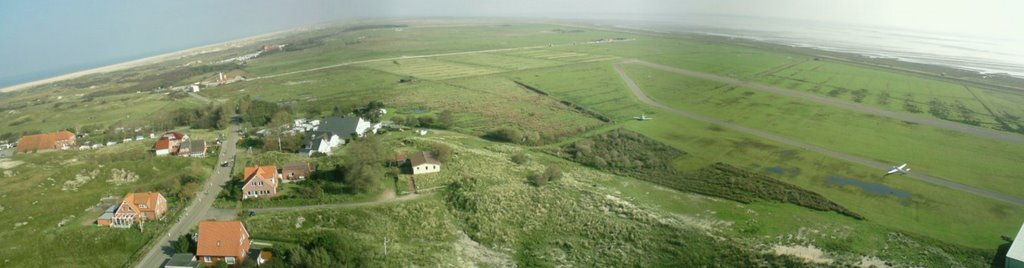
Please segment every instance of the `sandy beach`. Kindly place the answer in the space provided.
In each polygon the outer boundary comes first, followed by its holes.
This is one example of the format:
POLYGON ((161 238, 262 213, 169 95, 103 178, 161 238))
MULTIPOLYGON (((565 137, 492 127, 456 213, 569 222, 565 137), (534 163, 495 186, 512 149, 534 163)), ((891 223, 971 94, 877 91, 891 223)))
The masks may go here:
POLYGON ((276 37, 283 34, 315 28, 311 26, 306 26, 297 28, 251 36, 223 42, 191 48, 144 58, 70 73, 48 78, 0 88, 0 92, 10 92, 34 87, 51 83, 80 77, 93 74, 103 73, 152 64, 184 57, 218 51, 235 47, 242 46, 276 37))

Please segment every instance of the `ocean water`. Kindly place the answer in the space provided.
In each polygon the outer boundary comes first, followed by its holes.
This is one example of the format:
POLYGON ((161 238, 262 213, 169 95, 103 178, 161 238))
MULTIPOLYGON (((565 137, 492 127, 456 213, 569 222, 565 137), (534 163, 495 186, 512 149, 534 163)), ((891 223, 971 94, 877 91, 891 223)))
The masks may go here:
POLYGON ((1024 77, 1024 37, 1010 36, 997 38, 917 31, 885 27, 777 19, 724 16, 696 16, 689 16, 617 20, 612 24, 619 27, 669 32, 695 33, 747 39, 800 47, 806 47, 838 52, 854 53, 871 57, 892 58, 910 62, 938 65, 974 71, 984 74, 1007 74, 1018 77, 1024 77))

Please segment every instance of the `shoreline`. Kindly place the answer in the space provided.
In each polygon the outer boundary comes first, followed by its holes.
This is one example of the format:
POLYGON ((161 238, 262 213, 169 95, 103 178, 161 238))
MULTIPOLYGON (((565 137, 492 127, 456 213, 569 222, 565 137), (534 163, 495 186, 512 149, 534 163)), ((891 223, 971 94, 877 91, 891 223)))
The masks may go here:
POLYGON ((0 93, 7 93, 31 88, 61 81, 78 78, 89 75, 111 72, 146 65, 158 63, 183 57, 219 51, 228 49, 234 46, 244 45, 265 39, 269 39, 278 35, 316 28, 319 25, 309 25, 300 27, 266 33, 195 47, 127 61, 64 74, 38 80, 22 83, 0 88, 0 93))

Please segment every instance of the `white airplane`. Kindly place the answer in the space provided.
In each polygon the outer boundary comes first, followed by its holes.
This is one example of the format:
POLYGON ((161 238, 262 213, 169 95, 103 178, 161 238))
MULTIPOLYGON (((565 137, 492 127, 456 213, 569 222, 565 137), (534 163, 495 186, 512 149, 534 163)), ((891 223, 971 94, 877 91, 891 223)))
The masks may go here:
POLYGON ((645 121, 653 119, 654 118, 647 117, 645 113, 638 117, 634 117, 634 119, 641 121, 645 121))
POLYGON ((907 168, 907 164, 905 163, 899 166, 893 166, 892 169, 887 172, 886 175, 894 174, 895 173, 899 173, 904 175, 908 173, 911 169, 907 168))

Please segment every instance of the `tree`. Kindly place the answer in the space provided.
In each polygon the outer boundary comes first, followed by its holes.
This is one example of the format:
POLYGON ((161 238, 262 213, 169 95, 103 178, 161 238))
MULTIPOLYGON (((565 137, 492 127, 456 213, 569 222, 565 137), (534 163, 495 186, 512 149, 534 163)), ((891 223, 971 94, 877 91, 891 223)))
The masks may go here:
POLYGON ((429 115, 424 115, 417 118, 418 124, 419 126, 424 127, 428 127, 433 126, 436 119, 433 116, 429 115))
POLYGON ((239 114, 248 114, 250 108, 252 103, 251 97, 249 95, 245 95, 239 100, 237 112, 239 114))
POLYGON ((191 240, 191 234, 187 233, 181 236, 174 242, 173 247, 176 253, 189 253, 194 252, 194 248, 193 243, 191 240))
POLYGON ((449 129, 454 126, 454 118, 453 113, 449 110, 445 110, 440 113, 437 119, 437 125, 436 123, 437 128, 445 129, 449 129))
POLYGON ((270 126, 276 127, 286 125, 292 123, 292 118, 290 113, 286 109, 282 109, 274 113, 270 121, 270 126))
POLYGON ((509 127, 503 127, 498 129, 493 130, 485 135, 484 137, 489 139, 498 141, 518 143, 523 141, 523 133, 516 129, 509 127))
POLYGON ((438 143, 433 145, 431 151, 436 158, 442 163, 447 162, 451 159, 452 149, 448 146, 444 144, 438 143))

